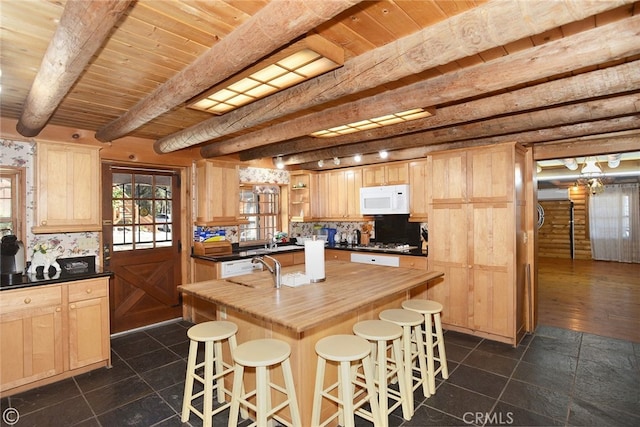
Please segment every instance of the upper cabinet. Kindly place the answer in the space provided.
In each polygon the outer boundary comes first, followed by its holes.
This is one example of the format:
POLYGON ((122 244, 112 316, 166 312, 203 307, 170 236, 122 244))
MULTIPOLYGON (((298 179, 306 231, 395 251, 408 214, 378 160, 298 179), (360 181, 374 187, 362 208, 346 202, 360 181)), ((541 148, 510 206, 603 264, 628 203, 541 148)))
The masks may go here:
POLYGON ((304 171, 293 171, 290 175, 289 210, 291 222, 302 222, 311 220, 314 216, 314 210, 317 206, 316 198, 317 194, 315 174, 304 171))
POLYGON ((428 163, 427 159, 410 161, 409 164, 410 213, 409 221, 413 222, 427 222, 428 200, 428 192, 429 188, 428 183, 428 163))
POLYGON ((38 142, 36 156, 36 198, 37 202, 35 224, 32 231, 38 233, 101 231, 100 210, 101 203, 100 190, 100 166, 99 147, 74 144, 38 142))
POLYGON ((367 166, 362 169, 363 176, 363 180, 362 187, 404 184, 409 184, 409 168, 407 162, 402 162, 400 163, 392 163, 374 166, 367 166))
POLYGON ((318 174, 318 200, 316 214, 318 218, 330 220, 361 220, 362 216, 360 212, 360 189, 362 186, 362 170, 358 168, 347 168, 318 174))
POLYGON ((196 225, 205 226, 232 225, 237 224, 241 221, 239 217, 239 178, 237 165, 208 160, 201 160, 196 162, 197 199, 196 204, 196 225))

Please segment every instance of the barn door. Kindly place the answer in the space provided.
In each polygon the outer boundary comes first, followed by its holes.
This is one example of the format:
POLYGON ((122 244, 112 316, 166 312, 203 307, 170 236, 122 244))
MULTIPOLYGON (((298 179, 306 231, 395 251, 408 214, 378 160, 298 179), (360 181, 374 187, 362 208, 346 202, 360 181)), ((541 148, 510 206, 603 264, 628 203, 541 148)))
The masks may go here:
POLYGON ((181 316, 180 294, 177 290, 181 276, 181 257, 179 172, 171 170, 145 169, 103 164, 103 230, 105 267, 109 268, 114 274, 110 284, 110 297, 111 333, 119 332, 175 318, 181 316))

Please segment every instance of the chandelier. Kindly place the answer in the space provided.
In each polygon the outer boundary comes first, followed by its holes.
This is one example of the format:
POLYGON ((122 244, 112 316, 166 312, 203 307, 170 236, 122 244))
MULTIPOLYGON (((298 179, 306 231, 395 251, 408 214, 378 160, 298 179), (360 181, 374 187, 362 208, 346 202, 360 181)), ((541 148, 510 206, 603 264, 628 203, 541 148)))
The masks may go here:
POLYGON ((596 195, 604 192, 605 188, 602 179, 604 175, 596 157, 590 156, 585 159, 585 163, 581 170, 581 176, 578 180, 578 183, 583 185, 590 195, 596 195))

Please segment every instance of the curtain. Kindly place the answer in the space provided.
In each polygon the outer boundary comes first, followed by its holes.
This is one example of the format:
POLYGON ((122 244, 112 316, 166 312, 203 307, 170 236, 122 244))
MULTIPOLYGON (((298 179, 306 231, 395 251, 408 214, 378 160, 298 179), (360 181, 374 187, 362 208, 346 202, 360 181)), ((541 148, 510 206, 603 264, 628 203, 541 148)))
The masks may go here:
POLYGON ((640 184, 622 184, 620 185, 607 185, 604 192, 590 197, 589 202, 589 227, 593 259, 600 260, 640 263, 640 184))

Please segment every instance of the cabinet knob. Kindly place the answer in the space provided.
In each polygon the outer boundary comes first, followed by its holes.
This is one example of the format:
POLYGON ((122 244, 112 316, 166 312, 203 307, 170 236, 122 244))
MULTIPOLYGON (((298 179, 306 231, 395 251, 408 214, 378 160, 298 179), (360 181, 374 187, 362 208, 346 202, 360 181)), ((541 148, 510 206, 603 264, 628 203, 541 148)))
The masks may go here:
POLYGON ((74 304, 72 304, 68 307, 71 309, 75 309, 76 307, 76 305, 74 304))
POLYGON ((42 220, 44 221, 40 221, 42 222, 40 223, 42 226, 46 226, 47 225, 47 221, 46 220, 42 220))
POLYGON ((57 307, 55 311, 57 312, 61 312, 61 307, 57 307))
POLYGON ((87 290, 86 288, 86 292, 87 294, 91 294, 92 290, 93 289, 88 288, 87 290))
POLYGON ((28 297, 24 299, 24 303, 27 304, 31 303, 32 299, 31 301, 31 298, 28 297))

